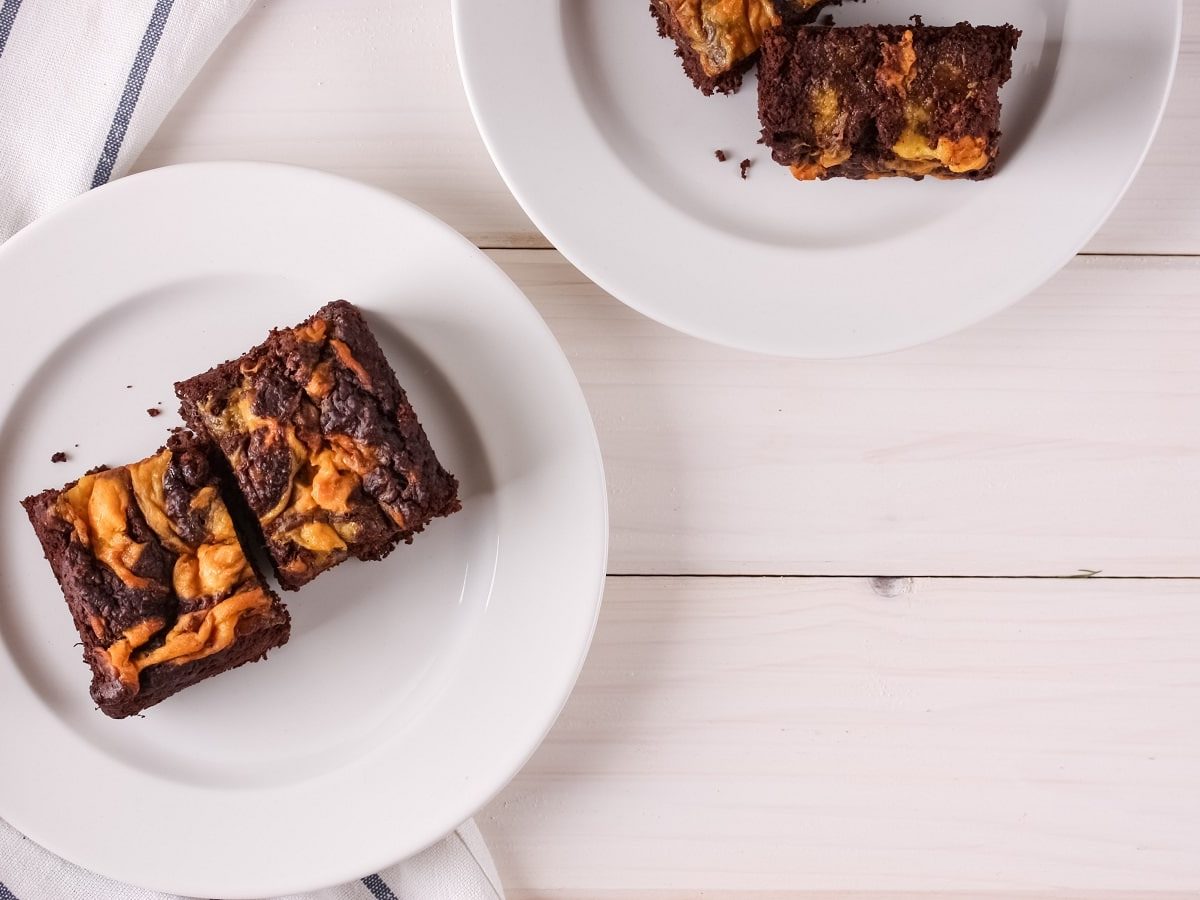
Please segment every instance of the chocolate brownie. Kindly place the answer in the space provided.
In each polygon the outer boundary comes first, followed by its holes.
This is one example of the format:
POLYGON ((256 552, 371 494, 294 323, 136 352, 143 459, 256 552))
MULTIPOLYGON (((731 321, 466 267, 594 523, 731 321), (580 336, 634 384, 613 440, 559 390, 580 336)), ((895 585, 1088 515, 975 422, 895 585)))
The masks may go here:
POLYGON ((759 71, 759 112, 763 139, 777 162, 789 166, 797 179, 812 180, 839 177, 866 179, 891 176, 981 179, 993 174, 1000 140, 1000 88, 1011 78, 1011 59, 1021 32, 1010 25, 976 27, 964 22, 952 27, 902 26, 868 26, 848 28, 785 25, 765 34, 759 71))
POLYGON ((92 674, 91 695, 101 710, 115 719, 132 715, 209 676, 263 658, 269 649, 285 644, 291 631, 288 613, 261 578, 242 548, 210 465, 209 449, 188 433, 179 432, 156 455, 125 467, 96 469, 59 490, 48 490, 22 501, 75 621, 92 674))
POLYGON ((293 591, 350 556, 372 561, 387 556, 401 539, 408 542, 434 518, 458 511, 457 480, 441 466, 402 388, 360 312, 350 303, 336 300, 296 327, 274 330, 263 344, 205 373, 175 385, 184 421, 218 445, 267 547, 282 587, 293 591))
POLYGON ((716 92, 731 94, 740 87, 743 75, 755 62, 764 32, 784 21, 798 22, 811 21, 830 0, 651 0, 650 10, 657 22, 659 35, 674 41, 685 72, 706 96, 716 92))

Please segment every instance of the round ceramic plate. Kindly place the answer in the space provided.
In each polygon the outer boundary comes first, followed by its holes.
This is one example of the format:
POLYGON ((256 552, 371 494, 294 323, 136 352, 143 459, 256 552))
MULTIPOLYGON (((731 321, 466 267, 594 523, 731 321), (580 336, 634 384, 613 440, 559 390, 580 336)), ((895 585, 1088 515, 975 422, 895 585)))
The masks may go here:
POLYGON ((602 287, 642 313, 692 335, 743 349, 803 357, 857 356, 907 347, 962 329, 1020 299, 1064 265, 1102 224, 1134 176, 1157 128, 1172 79, 1181 30, 1181 0, 1158 0, 1132 8, 1119 0, 870 0, 834 9, 837 24, 903 23, 919 12, 927 25, 1012 23, 1024 31, 1003 100, 1002 162, 993 180, 982 182, 900 181, 799 183, 757 143, 756 80, 750 75, 737 96, 703 97, 686 78, 669 42, 659 38, 644 0, 453 0, 459 63, 476 122, 505 181, 534 222, 573 263, 602 287), (738 161, 751 159, 747 181, 739 178, 738 161), (722 165, 713 156, 718 148, 730 156, 722 165))
POLYGON ((3 393, 0 427, 0 688, 0 817, 67 860, 123 881, 190 896, 257 897, 302 891, 358 878, 426 847, 473 814, 517 772, 551 726, 581 668, 597 616, 606 558, 606 500, 597 441, 580 389, 552 335, 523 295, 485 255, 428 214, 394 197, 333 176, 285 167, 235 163, 180 166, 133 176, 79 198, 0 248, 0 289, 8 315, 0 340, 3 393), (362 307, 444 464, 461 479, 463 508, 381 562, 344 564, 284 600, 294 616, 291 640, 266 660, 210 679, 129 720, 111 721, 93 707, 71 619, 18 499, 75 478, 94 465, 131 462, 154 452, 177 421, 171 383, 245 351, 275 326, 292 325, 339 296, 362 307), (57 450, 67 450, 66 465, 49 461, 57 450))

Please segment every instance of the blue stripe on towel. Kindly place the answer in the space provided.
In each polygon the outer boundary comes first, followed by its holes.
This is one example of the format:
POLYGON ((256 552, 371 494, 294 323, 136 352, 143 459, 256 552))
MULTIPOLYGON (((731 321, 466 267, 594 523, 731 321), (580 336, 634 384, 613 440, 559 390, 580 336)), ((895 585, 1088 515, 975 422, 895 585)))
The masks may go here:
MULTIPOLYGON (((2 55, 14 21, 21 4, 21 0, 4 0, 0 5, 0 55, 2 55)), ((8 900, 4 893, 0 893, 0 900, 8 900)))
MULTIPOLYGON (((397 900, 396 896, 389 887, 378 874, 372 874, 361 879, 362 883, 368 888, 376 900, 397 900)), ((0 897, 0 900, 6 900, 6 898, 0 897)))
POLYGON ((14 894, 0 881, 0 900, 17 900, 14 894))
POLYGON ((93 178, 92 188, 103 185, 109 180, 135 109, 148 71, 160 40, 174 0, 157 0, 147 28, 144 34, 132 67, 130 71, 93 178))

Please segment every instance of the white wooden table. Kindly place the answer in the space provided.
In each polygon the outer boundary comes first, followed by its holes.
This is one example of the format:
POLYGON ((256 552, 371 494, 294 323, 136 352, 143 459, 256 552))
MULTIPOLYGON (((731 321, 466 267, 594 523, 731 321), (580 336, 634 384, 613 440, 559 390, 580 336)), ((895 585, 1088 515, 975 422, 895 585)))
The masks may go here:
POLYGON ((1157 144, 1127 198, 1087 250, 1045 288, 987 324, 923 348, 865 361, 808 363, 762 358, 709 346, 647 321, 600 291, 546 244, 507 192, 478 140, 457 75, 447 0, 262 0, 194 84, 139 165, 231 158, 283 161, 344 173, 414 200, 486 248, 529 295, 566 349, 592 408, 606 460, 612 515, 611 577, 595 644, 574 696, 552 734, 521 775, 479 817, 512 898, 863 896, 1197 896, 1200 880, 1200 0, 1190 0, 1179 80, 1157 144))

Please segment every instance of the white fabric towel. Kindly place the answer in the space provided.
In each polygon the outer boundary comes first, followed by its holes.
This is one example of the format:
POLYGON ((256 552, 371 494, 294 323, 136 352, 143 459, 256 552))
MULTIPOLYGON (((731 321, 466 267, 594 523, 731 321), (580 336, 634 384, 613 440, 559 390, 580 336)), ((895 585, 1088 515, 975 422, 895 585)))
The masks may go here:
MULTIPOLYGON (((124 174, 213 50, 252 5, 253 0, 0 0, 0 242, 65 200, 124 174)), ((504 900, 496 870, 478 828, 470 821, 432 848, 390 869, 352 883, 306 895, 315 900, 504 900)), ((164 900, 168 895, 119 884, 62 861, 0 820, 0 900, 164 900)))
MULTIPOLYGON (((369 875, 359 881, 303 895, 293 895, 279 900, 505 900, 496 870, 480 833, 473 821, 469 821, 451 835, 420 854, 381 873, 369 875)), ((0 820, 0 900, 179 900, 176 896, 119 884, 61 860, 0 820)))
POLYGON ((0 0, 0 242, 65 200, 126 173, 177 99, 231 28, 243 17, 253 0, 0 0))

